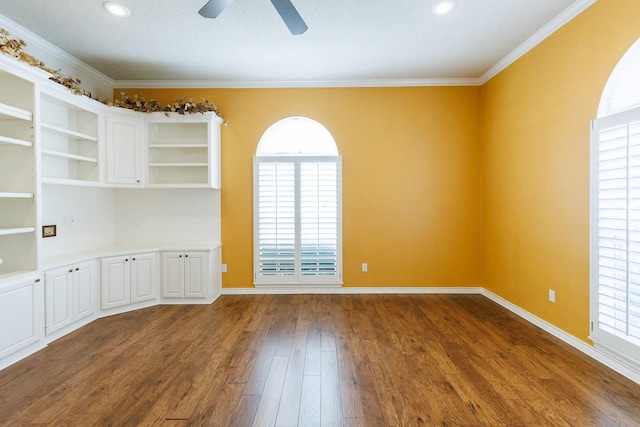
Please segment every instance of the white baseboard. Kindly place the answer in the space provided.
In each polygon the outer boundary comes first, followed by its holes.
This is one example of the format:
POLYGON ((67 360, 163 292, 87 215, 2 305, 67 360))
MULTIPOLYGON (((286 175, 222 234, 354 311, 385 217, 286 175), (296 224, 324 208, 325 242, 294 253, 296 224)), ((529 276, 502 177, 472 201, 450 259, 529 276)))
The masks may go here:
POLYGON ((44 344, 42 340, 40 340, 28 347, 14 353, 0 360, 0 371, 21 360, 45 348, 47 344, 44 344))
POLYGON ((480 287, 407 287, 403 288, 391 287, 325 287, 319 286, 315 287, 309 286, 261 286, 258 288, 222 288, 222 295, 250 295, 273 294, 481 294, 483 289, 480 287))
POLYGON ((404 288, 382 287, 323 287, 275 286, 273 287, 247 288, 222 288, 222 295, 250 295, 273 294, 412 294, 479 294, 484 296, 501 306, 554 336, 590 357, 638 384, 640 384, 640 372, 632 366, 610 354, 606 353, 595 347, 573 336, 542 319, 511 303, 503 298, 482 287, 414 287, 404 288))
POLYGON ((595 347, 571 335, 548 322, 528 312, 486 289, 482 289, 481 294, 496 303, 559 339, 575 348, 590 357, 640 385, 640 371, 618 359, 614 356, 606 353, 595 347))

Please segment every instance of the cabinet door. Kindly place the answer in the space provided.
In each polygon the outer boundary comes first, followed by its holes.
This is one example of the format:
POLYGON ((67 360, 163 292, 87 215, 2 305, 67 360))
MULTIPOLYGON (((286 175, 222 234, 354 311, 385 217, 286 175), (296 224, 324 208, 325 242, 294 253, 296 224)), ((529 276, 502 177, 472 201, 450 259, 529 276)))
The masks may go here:
POLYGON ((207 262, 208 258, 208 253, 204 252, 189 252, 184 255, 184 265, 185 297, 207 297, 207 287, 209 267, 207 262))
POLYGON ((0 287, 0 362, 6 361, 5 357, 11 357, 21 350, 37 343, 42 337, 45 323, 43 306, 44 302, 44 290, 40 278, 34 276, 2 280, 0 287))
POLYGON ((141 254, 133 255, 131 259, 131 301, 132 303, 155 299, 157 295, 157 290, 158 286, 157 275, 158 266, 156 253, 149 253, 147 254, 141 254))
POLYGON ((143 172, 142 146, 143 142, 143 123, 141 119, 122 117, 118 115, 108 115, 106 118, 106 139, 107 161, 107 182, 112 184, 141 185, 143 172))
POLYGON ((174 252, 164 252, 162 255, 162 281, 163 297, 170 298, 180 298, 184 296, 184 259, 182 253, 174 252))
POLYGON ((102 309, 107 309, 130 304, 131 299, 130 278, 130 260, 129 256, 121 256, 117 257, 105 258, 101 259, 101 273, 102 309))
POLYGON ((95 296, 98 288, 97 267, 97 261, 89 261, 81 264, 74 268, 73 278, 74 284, 74 290, 73 294, 75 299, 74 304, 74 317, 76 321, 95 312, 96 304, 95 296))
POLYGON ((73 323, 73 268, 70 266, 49 271, 45 273, 45 294, 46 308, 45 315, 46 333, 47 335, 73 323))

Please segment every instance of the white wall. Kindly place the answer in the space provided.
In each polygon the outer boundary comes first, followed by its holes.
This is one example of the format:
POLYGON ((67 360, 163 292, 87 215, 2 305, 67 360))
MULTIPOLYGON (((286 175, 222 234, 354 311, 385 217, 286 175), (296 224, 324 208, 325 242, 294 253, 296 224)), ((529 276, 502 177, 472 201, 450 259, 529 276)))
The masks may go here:
POLYGON ((119 189, 116 195, 117 217, 117 243, 123 245, 197 246, 202 245, 207 246, 221 243, 220 220, 220 190, 202 189, 119 189))
POLYGON ((116 190, 103 188, 50 185, 42 185, 42 204, 41 208, 43 225, 55 224, 57 228, 57 236, 42 239, 41 248, 44 259, 72 253, 76 253, 97 248, 112 246, 116 243, 116 190))

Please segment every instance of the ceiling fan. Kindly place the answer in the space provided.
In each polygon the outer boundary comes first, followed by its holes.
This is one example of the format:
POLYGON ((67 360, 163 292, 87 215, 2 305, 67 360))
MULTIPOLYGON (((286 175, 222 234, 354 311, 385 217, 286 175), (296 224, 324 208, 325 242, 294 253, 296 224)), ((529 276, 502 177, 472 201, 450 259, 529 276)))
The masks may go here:
MULTIPOLYGON (((299 14, 290 0, 271 0, 272 3, 284 22, 286 24, 292 35, 296 35, 303 34, 308 28, 304 21, 299 14)), ((215 18, 230 4, 232 0, 210 0, 197 12, 202 16, 206 18, 215 18)))

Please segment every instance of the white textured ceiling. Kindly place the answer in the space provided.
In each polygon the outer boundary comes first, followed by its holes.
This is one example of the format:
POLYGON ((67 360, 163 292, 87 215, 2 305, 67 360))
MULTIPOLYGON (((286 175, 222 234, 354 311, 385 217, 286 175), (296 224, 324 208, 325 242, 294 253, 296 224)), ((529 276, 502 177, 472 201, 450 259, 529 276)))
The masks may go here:
POLYGON ((553 23, 587 0, 457 0, 458 6, 449 16, 435 16, 429 12, 434 0, 292 0, 310 29, 302 35, 292 37, 269 0, 236 0, 216 19, 204 19, 197 13, 207 0, 120 0, 131 12, 130 18, 117 18, 106 13, 101 6, 103 0, 0 0, 0 14, 38 35, 115 80, 185 80, 270 82, 445 79, 477 79, 542 29, 553 23))

